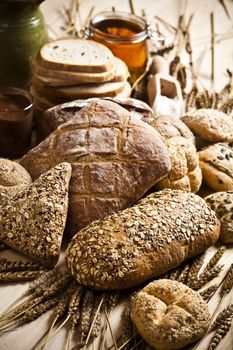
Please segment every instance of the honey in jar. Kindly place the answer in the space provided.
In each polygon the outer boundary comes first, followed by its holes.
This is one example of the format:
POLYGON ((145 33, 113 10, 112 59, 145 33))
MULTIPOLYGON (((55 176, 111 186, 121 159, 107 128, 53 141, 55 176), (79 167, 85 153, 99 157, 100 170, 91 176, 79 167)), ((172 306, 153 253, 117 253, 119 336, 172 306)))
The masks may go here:
POLYGON ((114 55, 122 59, 127 64, 133 80, 140 76, 144 72, 148 57, 147 39, 150 37, 150 30, 146 21, 141 17, 121 12, 104 12, 95 16, 90 23, 88 37, 99 42, 100 42, 110 48, 114 55))

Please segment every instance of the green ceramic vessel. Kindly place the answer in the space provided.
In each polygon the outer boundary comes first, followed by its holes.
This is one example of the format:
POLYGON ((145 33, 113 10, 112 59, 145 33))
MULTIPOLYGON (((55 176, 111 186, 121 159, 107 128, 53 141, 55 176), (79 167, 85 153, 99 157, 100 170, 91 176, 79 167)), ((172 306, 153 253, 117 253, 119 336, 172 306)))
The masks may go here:
POLYGON ((23 87, 27 87, 30 83, 31 75, 31 67, 30 63, 32 56, 33 58, 43 44, 48 41, 47 32, 43 16, 39 8, 40 0, 0 0, 0 85, 11 85, 23 87))

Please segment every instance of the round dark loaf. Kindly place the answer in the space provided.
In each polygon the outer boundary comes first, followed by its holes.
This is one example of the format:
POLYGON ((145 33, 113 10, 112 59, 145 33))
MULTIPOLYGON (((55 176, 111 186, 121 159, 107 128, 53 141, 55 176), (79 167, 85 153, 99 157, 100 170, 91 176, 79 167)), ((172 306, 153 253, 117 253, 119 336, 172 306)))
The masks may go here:
POLYGON ((115 103, 105 100, 95 100, 79 112, 79 118, 73 118, 68 122, 60 126, 42 142, 38 146, 31 150, 21 159, 21 163, 29 172, 34 179, 60 162, 67 161, 72 165, 72 175, 69 190, 69 208, 66 232, 72 235, 95 220, 100 219, 108 215, 131 206, 158 181, 170 171, 171 165, 170 159, 167 149, 158 132, 134 114, 132 115, 127 110, 115 103))
POLYGON ((195 194, 177 190, 167 189, 159 192, 154 193, 143 199, 135 206, 110 216, 102 221, 96 221, 75 235, 69 245, 66 254, 67 264, 72 276, 81 284, 96 289, 105 290, 129 288, 165 272, 179 265, 185 260, 202 252, 218 240, 220 228, 220 224, 215 214, 204 200, 195 194))

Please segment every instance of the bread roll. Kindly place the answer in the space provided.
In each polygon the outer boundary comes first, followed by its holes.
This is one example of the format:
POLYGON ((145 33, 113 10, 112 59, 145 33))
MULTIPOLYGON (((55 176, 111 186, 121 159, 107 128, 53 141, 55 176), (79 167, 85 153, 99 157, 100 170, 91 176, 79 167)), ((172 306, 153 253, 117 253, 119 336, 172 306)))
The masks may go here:
POLYGON ((213 145, 206 148, 199 152, 200 168, 201 166, 204 182, 210 187, 216 191, 224 191, 233 190, 233 144, 221 143, 217 143, 213 145))
POLYGON ((182 348, 191 343, 196 341, 202 337, 206 331, 210 323, 211 318, 207 303, 203 300, 199 293, 194 291, 182 283, 172 280, 163 279, 152 282, 136 294, 132 301, 132 318, 138 331, 145 340, 149 344, 156 350, 170 350, 182 348))
POLYGON ((221 230, 220 237, 221 241, 225 244, 232 244, 233 242, 233 191, 228 191, 224 192, 216 192, 204 198, 207 202, 215 212, 221 224, 221 230))
POLYGON ((32 183, 31 177, 27 170, 17 163, 7 159, 1 158, 0 161, 0 205, 6 196, 13 196, 18 193, 25 188, 30 185, 31 181, 32 183))
POLYGON ((68 205, 68 187, 71 174, 71 166, 67 163, 61 163, 46 173, 42 175, 33 183, 27 188, 23 190, 12 198, 8 198, 0 207, 1 214, 0 219, 0 240, 20 252, 38 261, 45 266, 52 267, 57 263, 59 256, 61 243, 66 221, 68 205))
POLYGON ((158 118, 154 118, 152 122, 150 124, 160 133, 164 140, 167 140, 168 138, 180 136, 190 140, 194 145, 195 143, 195 138, 193 134, 190 130, 182 120, 176 117, 168 116, 161 116, 158 118))
POLYGON ((72 176, 69 191, 69 210, 67 228, 67 232, 74 234, 79 230, 93 221, 131 205, 143 195, 147 190, 169 172, 171 164, 167 150, 158 133, 150 126, 134 116, 131 116, 127 110, 110 101, 102 100, 95 100, 79 112, 79 117, 67 123, 60 126, 40 144, 29 152, 22 158, 21 163, 29 172, 34 179, 61 161, 69 161, 72 165, 72 176))
POLYGON ((202 108, 204 109, 200 109, 190 112, 182 117, 182 121, 187 125, 194 134, 200 137, 205 140, 212 142, 226 141, 229 142, 233 140, 233 119, 226 114, 215 109, 206 109, 202 108))
POLYGON ((71 241, 66 252, 66 257, 69 270, 71 274, 79 283, 88 287, 101 290, 122 289, 134 286, 176 267, 186 260, 202 252, 218 240, 220 228, 220 224, 214 213, 201 197, 188 192, 167 189, 153 194, 141 200, 138 205, 112 215, 102 221, 96 221, 78 233, 71 241))
POLYGON ((199 161, 198 154, 194 145, 190 140, 180 136, 168 138, 165 142, 171 159, 172 166, 171 170, 168 175, 161 180, 155 185, 155 189, 162 189, 166 188, 179 189, 196 193, 199 189, 201 185, 202 181, 202 174, 201 170, 199 166, 199 161))

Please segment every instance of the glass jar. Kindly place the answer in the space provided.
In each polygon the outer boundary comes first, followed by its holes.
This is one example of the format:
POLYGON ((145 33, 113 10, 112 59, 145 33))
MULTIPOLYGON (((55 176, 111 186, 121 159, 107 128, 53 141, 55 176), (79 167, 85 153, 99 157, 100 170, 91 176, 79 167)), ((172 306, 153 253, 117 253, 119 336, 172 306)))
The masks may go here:
POLYGON ((30 62, 32 57, 37 53, 40 48, 48 39, 47 32, 42 14, 39 9, 39 4, 43 0, 1 0, 0 3, 0 85, 4 85, 26 87, 29 85, 31 76, 31 69, 30 62))
POLYGON ((146 21, 142 18, 138 16, 123 12, 103 12, 96 15, 90 22, 89 27, 85 30, 84 35, 86 37, 99 42, 110 48, 114 55, 122 59, 127 65, 130 71, 132 80, 134 80, 144 72, 148 58, 147 38, 151 38, 155 40, 159 39, 154 34, 146 21))

